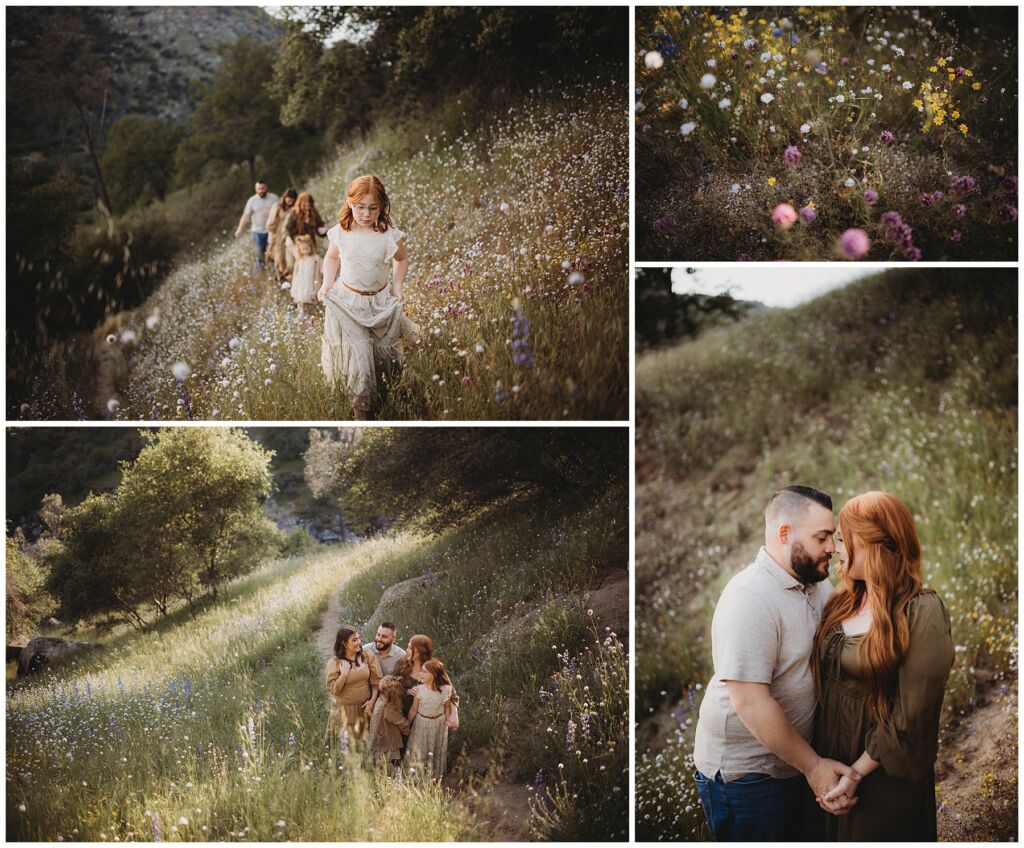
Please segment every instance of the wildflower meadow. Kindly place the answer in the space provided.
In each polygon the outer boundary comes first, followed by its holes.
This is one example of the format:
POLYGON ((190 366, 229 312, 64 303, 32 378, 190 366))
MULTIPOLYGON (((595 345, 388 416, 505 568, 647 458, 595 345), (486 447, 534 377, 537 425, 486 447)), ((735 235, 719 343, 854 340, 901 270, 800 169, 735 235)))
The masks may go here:
POLYGON ((644 260, 1012 260, 1017 258, 1018 174, 1017 8, 899 7, 803 7, 795 9, 638 8, 636 28, 637 258, 644 260))
POLYGON ((624 633, 608 623, 629 620, 625 608, 611 619, 601 604, 604 581, 625 585, 627 514, 622 481, 573 498, 517 497, 477 507, 473 516, 443 530, 412 523, 351 543, 318 546, 302 555, 272 560, 195 607, 182 603, 144 629, 117 627, 104 631, 83 620, 80 632, 100 646, 40 673, 7 681, 7 839, 11 841, 373 841, 406 842, 544 838, 594 841, 627 838, 628 682, 624 633), (367 635, 388 618, 400 622, 399 642, 418 632, 431 633, 461 695, 461 727, 450 738, 447 776, 442 784, 370 760, 354 737, 329 748, 324 743, 327 709, 318 632, 354 622, 367 635), (387 596, 388 588, 415 578, 416 592, 387 596))
MULTIPOLYGON (((956 840, 1015 839, 1017 815, 1018 532, 1017 307, 1016 270, 966 271, 895 269, 858 281, 794 308, 767 310, 641 357, 637 366, 637 752, 636 799, 638 839, 710 839, 692 776, 693 737, 704 686, 711 677, 710 623, 719 596, 730 576, 752 560, 763 541, 763 509, 773 491, 796 482, 829 491, 837 511, 853 495, 875 489, 890 491, 910 506, 922 540, 924 583, 939 592, 950 611, 956 658, 945 696, 937 775, 939 839, 956 840)), ((793 273, 812 281, 814 270, 793 273)))
MULTIPOLYGON (((351 179, 366 172, 380 175, 392 200, 392 219, 405 233, 411 264, 405 286, 406 314, 417 327, 418 341, 407 340, 403 366, 387 382, 378 419, 624 419, 628 412, 628 176, 626 91, 619 83, 592 82, 554 91, 539 91, 482 129, 451 136, 442 127, 410 141, 409 129, 382 129, 347 147, 307 186, 331 225, 351 179)), ((312 317, 300 314, 287 290, 253 269, 251 240, 233 241, 227 228, 216 247, 177 268, 140 308, 119 315, 106 332, 51 349, 40 361, 29 397, 20 404, 20 418, 151 420, 337 420, 353 416, 345 386, 332 390, 321 373, 322 308, 312 317)))

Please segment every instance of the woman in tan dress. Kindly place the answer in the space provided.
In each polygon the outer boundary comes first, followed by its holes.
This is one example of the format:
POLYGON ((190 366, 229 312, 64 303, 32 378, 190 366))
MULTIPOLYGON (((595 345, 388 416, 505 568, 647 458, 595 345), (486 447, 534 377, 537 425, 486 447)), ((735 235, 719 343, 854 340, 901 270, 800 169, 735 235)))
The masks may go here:
POLYGON ((813 748, 822 756, 851 764, 854 771, 818 802, 826 810, 847 806, 856 795, 857 803, 844 815, 829 815, 818 810, 809 837, 834 841, 937 841, 934 763, 937 755, 939 722, 945 687, 954 657, 949 615, 941 598, 934 591, 922 587, 920 543, 910 510, 892 494, 871 491, 850 500, 839 514, 836 542, 840 560, 840 583, 824 607, 816 637, 812 664, 819 701, 813 748))
POLYGON ((293 188, 286 188, 279 201, 270 211, 267 222, 268 232, 268 251, 274 264, 278 283, 284 282, 292 270, 294 259, 292 252, 287 249, 285 223, 288 215, 295 203, 298 196, 297 191, 293 188))
POLYGON ((359 633, 352 627, 342 626, 337 633, 333 655, 326 664, 326 688, 330 698, 330 710, 327 728, 327 737, 332 745, 338 740, 347 740, 350 735, 363 736, 366 731, 369 717, 373 711, 378 692, 378 685, 382 675, 378 661, 374 654, 363 654, 359 633))

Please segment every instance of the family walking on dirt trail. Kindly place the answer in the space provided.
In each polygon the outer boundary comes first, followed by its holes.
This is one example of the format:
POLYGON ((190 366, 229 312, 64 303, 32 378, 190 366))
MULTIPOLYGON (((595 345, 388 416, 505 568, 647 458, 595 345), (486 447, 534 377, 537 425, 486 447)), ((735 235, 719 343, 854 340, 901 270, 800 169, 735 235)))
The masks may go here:
POLYGON ((458 698, 443 662, 434 657, 432 640, 426 635, 412 635, 405 650, 395 644, 397 629, 393 622, 384 622, 378 628, 373 641, 363 644, 355 627, 343 626, 337 631, 332 658, 327 661, 325 673, 330 705, 326 737, 330 745, 347 749, 353 738, 362 739, 370 753, 390 766, 407 768, 410 772, 441 780, 445 772, 449 732, 459 728, 458 698))
POLYGON ((332 388, 343 381, 351 397, 354 419, 364 420, 380 406, 379 383, 400 366, 400 342, 416 343, 416 325, 404 316, 403 285, 410 265, 403 232, 392 224, 390 200, 379 177, 364 174, 351 182, 336 224, 328 230, 311 194, 287 188, 280 197, 269 192, 266 182, 256 181, 254 194, 247 201, 235 232, 236 239, 249 224, 256 252, 256 268, 265 272, 268 251, 278 283, 289 290, 302 316, 318 302, 325 304, 320 361, 325 379, 332 388), (320 256, 317 239, 326 236, 328 244, 325 256, 320 256))

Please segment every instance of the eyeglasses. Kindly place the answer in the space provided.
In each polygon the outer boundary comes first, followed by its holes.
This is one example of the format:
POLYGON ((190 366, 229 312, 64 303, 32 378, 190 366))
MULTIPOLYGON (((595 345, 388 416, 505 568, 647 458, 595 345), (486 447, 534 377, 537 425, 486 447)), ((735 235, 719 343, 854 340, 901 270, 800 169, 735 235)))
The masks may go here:
POLYGON ((377 214, 380 210, 380 205, 369 206, 359 203, 356 204, 350 204, 350 208, 355 212, 362 214, 370 213, 373 214, 377 214))

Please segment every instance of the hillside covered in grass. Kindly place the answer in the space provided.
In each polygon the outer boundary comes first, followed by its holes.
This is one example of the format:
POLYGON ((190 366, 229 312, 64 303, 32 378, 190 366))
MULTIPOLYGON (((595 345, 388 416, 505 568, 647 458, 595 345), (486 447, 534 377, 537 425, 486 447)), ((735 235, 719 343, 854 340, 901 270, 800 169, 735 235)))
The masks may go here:
POLYGON ((556 496, 529 487, 481 505, 442 527, 415 521, 358 542, 327 546, 287 559, 275 559, 191 606, 182 603, 141 630, 118 626, 101 634, 84 621, 76 637, 101 640, 99 646, 39 675, 7 681, 7 840, 162 841, 460 841, 503 838, 623 839, 627 837, 628 678, 626 660, 628 513, 622 472, 613 479, 556 496), (327 706, 318 643, 343 623, 356 624, 367 639, 384 618, 398 622, 400 643, 419 631, 431 635, 461 694, 461 728, 449 741, 448 776, 440 787, 369 765, 355 744, 346 752, 324 749, 327 706))
POLYGON ((956 659, 946 692, 940 769, 951 775, 964 754, 950 749, 975 733, 993 733, 995 760, 977 759, 963 780, 940 781, 940 836, 975 839, 1002 821, 1015 832, 1016 810, 1002 803, 1016 793, 1016 733, 1005 740, 983 716, 982 707, 1009 714, 1015 728, 1017 661, 1017 273, 1010 270, 962 271, 895 270, 857 282, 794 309, 769 311, 639 359, 637 370, 637 592, 638 838, 700 838, 704 821, 692 779, 692 743, 703 687, 712 676, 709 623, 726 580, 753 559, 763 540, 763 508, 773 491, 796 482, 831 492, 837 511, 852 495, 877 488, 891 492, 911 506, 922 542, 924 583, 940 593, 951 613, 956 659), (951 831, 961 817, 981 830, 951 831))
MULTIPOLYGON (((387 388, 380 419, 622 419, 627 411, 628 173, 625 89, 615 82, 581 84, 556 92, 537 92, 479 131, 439 137, 380 129, 346 149, 306 186, 330 222, 342 204, 348 182, 361 173, 378 173, 388 190, 396 225, 406 232, 411 263, 406 285, 406 313, 419 327, 420 341, 407 354, 401 375, 387 388), (528 356, 513 359, 513 335, 525 342, 528 356)), ((352 416, 346 392, 329 390, 320 367, 322 314, 303 320, 287 292, 263 276, 252 276, 252 243, 228 240, 177 269, 139 309, 118 315, 107 332, 51 352, 21 410, 22 418, 329 420, 352 416)))

